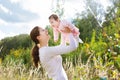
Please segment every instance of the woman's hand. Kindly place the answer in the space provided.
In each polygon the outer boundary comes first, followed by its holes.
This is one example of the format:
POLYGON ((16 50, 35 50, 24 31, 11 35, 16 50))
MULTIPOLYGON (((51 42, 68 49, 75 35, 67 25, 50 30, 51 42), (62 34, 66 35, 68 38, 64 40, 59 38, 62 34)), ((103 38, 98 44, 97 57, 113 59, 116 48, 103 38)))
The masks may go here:
POLYGON ((54 40, 54 42, 57 42, 59 40, 54 40))
POLYGON ((62 29, 61 31, 65 33, 71 33, 72 32, 69 27, 64 27, 63 31, 62 29))

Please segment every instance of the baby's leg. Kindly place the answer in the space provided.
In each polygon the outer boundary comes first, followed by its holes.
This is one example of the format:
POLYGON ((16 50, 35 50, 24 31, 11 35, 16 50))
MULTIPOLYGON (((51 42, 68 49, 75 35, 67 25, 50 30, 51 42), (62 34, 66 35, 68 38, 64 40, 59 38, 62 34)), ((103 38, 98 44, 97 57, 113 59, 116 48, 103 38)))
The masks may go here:
POLYGON ((61 43, 60 44, 62 45, 66 45, 66 39, 64 35, 62 33, 61 35, 61 43))

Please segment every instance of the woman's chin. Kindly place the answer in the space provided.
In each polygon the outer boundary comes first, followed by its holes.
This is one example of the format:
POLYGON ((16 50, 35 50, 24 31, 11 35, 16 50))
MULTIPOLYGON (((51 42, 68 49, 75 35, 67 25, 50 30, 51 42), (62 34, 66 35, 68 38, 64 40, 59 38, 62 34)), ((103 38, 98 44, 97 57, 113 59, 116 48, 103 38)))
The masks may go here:
POLYGON ((48 35, 47 38, 48 41, 50 39, 50 35, 48 35))
POLYGON ((50 34, 49 36, 48 34, 49 40, 51 38, 50 34))

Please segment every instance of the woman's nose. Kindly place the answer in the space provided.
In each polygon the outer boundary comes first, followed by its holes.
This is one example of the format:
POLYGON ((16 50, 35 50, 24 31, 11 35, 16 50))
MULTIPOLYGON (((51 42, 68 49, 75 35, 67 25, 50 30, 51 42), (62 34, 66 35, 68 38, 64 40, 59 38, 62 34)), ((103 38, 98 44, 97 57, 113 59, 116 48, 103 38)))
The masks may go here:
POLYGON ((46 30, 44 31, 48 33, 48 30, 44 29, 46 30))

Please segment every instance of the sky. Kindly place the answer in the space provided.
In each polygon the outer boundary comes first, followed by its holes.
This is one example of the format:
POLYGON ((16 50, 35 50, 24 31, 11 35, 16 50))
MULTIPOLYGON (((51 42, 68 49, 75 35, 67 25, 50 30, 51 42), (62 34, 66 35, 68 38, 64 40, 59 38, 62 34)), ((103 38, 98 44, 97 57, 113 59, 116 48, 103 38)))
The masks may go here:
MULTIPOLYGON (((45 25, 50 25, 49 22, 48 18, 53 12, 50 10, 53 8, 55 8, 56 2, 58 0, 0 0, 0 40, 6 37, 8 37, 17 35, 22 34, 29 34, 32 28, 36 26, 40 26, 40 27, 44 28, 47 26, 45 25)), ((63 0, 61 0, 61 1, 61 5, 62 3, 65 11, 64 14, 64 18, 68 19, 72 19, 75 15, 76 12, 82 12, 84 9, 85 11, 84 6, 84 2, 83 4, 82 0, 65 0, 65 1, 64 4, 62 2, 63 0)), ((100 2, 104 7, 106 10, 106 6, 110 5, 108 4, 108 0, 100 0, 100 2)))

